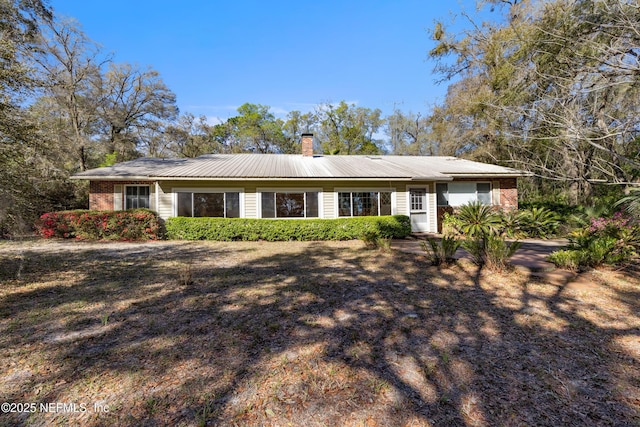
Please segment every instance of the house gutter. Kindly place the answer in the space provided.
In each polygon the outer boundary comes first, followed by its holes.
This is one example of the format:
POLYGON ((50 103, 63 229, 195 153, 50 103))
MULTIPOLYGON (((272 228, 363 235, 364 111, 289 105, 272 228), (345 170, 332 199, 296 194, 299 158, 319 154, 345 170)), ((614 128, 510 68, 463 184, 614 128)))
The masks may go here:
POLYGON ((526 172, 519 172, 517 173, 481 173, 459 174, 453 173, 449 174, 453 179, 458 178, 512 178, 533 176, 533 174, 526 172))
POLYGON ((148 176, 97 176, 85 175, 79 176, 73 175, 69 177, 69 179, 82 180, 89 180, 112 181, 148 181, 153 179, 148 176))

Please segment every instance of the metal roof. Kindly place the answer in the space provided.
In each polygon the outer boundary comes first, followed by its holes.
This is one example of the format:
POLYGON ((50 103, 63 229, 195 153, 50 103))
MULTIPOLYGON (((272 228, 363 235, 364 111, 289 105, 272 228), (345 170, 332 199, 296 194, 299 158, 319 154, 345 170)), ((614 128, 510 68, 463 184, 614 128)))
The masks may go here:
POLYGON ((196 158, 180 159, 141 158, 107 167, 88 170, 74 175, 76 179, 200 179, 303 179, 307 180, 322 179, 360 179, 436 180, 447 181, 454 177, 495 176, 524 176, 524 172, 509 168, 450 157, 428 156, 365 156, 361 155, 347 156, 311 156, 276 154, 208 154, 196 158))

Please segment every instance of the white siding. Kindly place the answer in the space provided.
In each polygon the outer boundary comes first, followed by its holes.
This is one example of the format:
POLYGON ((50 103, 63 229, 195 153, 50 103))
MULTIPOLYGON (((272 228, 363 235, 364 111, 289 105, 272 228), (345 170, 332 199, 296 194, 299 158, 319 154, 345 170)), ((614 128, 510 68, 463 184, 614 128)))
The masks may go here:
POLYGON ((123 186, 121 185, 114 185, 114 193, 113 198, 114 204, 113 209, 116 210, 122 210, 123 208, 123 186))
POLYGON ((435 183, 431 183, 427 185, 427 197, 429 209, 429 232, 436 233, 437 231, 437 198, 435 190, 435 183))
POLYGON ((173 215, 172 204, 172 198, 171 187, 165 182, 160 182, 160 184, 158 187, 158 196, 157 194, 158 202, 158 207, 157 211, 159 216, 164 219, 168 218, 173 215))

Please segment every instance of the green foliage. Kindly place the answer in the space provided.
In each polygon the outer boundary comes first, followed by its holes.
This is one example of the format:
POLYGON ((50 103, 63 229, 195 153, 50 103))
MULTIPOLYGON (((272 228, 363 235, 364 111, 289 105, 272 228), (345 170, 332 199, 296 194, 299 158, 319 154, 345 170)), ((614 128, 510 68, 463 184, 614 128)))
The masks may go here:
POLYGON ((162 237, 162 230, 160 221, 156 213, 147 209, 136 209, 124 211, 102 211, 80 210, 43 213, 36 225, 37 233, 45 238, 71 238, 93 240, 155 240, 162 237))
POLYGON ((485 266, 491 270, 496 271, 502 271, 508 267, 508 261, 515 253, 520 246, 520 242, 516 241, 508 243, 502 236, 494 235, 489 235, 484 238, 471 238, 464 241, 462 245, 472 257, 473 262, 479 265, 485 266))
POLYGON ((520 246, 519 242, 508 243, 505 239, 505 235, 520 233, 521 219, 518 213, 504 213, 496 210, 490 206, 476 202, 463 205, 455 215, 455 219, 449 219, 449 224, 455 228, 465 239, 461 244, 472 257, 474 263, 496 271, 506 269, 509 260, 520 246))
POLYGON ((474 263, 481 266, 485 264, 485 258, 486 260, 485 251, 486 247, 485 244, 485 240, 481 238, 469 238, 462 241, 462 246, 471 256, 474 263))
POLYGON ((364 242, 366 247, 372 249, 390 250, 390 237, 381 237, 379 230, 371 229, 372 230, 367 230, 360 236, 360 240, 364 242))
MULTIPOLYGON (((532 207, 531 209, 520 211, 516 214, 518 218, 517 225, 517 229, 523 232, 528 237, 535 237, 546 238, 555 235, 559 226, 559 215, 552 211, 543 207, 532 207)), ((512 229, 515 229, 515 226, 511 225, 512 229)))
POLYGON ((236 218, 199 218, 179 217, 169 218, 166 223, 167 237, 171 239, 189 240, 248 241, 264 240, 269 241, 282 241, 297 240, 304 241, 327 240, 347 240, 364 238, 370 241, 381 238, 385 239, 406 237, 411 231, 410 219, 406 216, 397 215, 393 216, 330 219, 280 220, 236 218))
POLYGON ((640 189, 632 189, 627 196, 624 197, 617 201, 614 206, 623 206, 628 213, 633 216, 637 219, 640 219, 640 189))
POLYGON ((526 226, 525 212, 517 210, 509 210, 507 211, 501 211, 498 213, 500 216, 502 233, 511 238, 515 238, 526 237, 527 235, 524 229, 526 226))
POLYGON ((458 235, 462 234, 457 230, 460 230, 462 226, 462 223, 454 213, 445 212, 443 216, 442 223, 442 234, 447 236, 458 235))
MULTIPOLYGON (((541 201, 533 202, 527 201, 520 203, 521 212, 534 211, 538 211, 537 226, 540 226, 544 232, 536 235, 533 223, 530 228, 526 234, 530 237, 547 237, 555 235, 567 235, 576 229, 588 226, 592 218, 607 217, 615 214, 615 202, 618 198, 610 196, 605 196, 592 199, 590 205, 570 205, 565 203, 552 201, 541 201), (541 218, 540 212, 548 218, 541 218)), ((536 216, 530 215, 531 220, 536 216)))
POLYGON ((449 264, 455 261, 454 255, 461 245, 462 241, 455 237, 451 236, 444 236, 439 241, 436 239, 428 237, 426 242, 421 242, 421 245, 424 251, 427 252, 429 258, 433 265, 449 264))
POLYGON ((640 252, 640 223, 632 221, 619 212, 609 218, 592 218, 589 225, 575 231, 569 236, 570 244, 567 249, 551 253, 548 259, 559 267, 575 270, 603 265, 616 265, 628 262, 640 252))
POLYGON ((477 202, 471 202, 461 207, 456 214, 457 220, 455 226, 458 232, 470 238, 483 238, 489 235, 493 235, 498 234, 501 228, 501 220, 500 216, 493 207, 477 202))
POLYGON ((443 220, 443 234, 463 235, 474 238, 490 235, 505 235, 511 238, 521 238, 525 237, 536 238, 547 238, 557 234, 560 223, 560 216, 549 208, 533 206, 529 209, 519 210, 496 210, 489 206, 474 203, 461 207, 457 213, 453 214, 445 213, 443 220))
POLYGON ((497 271, 502 271, 508 267, 508 261, 515 253, 521 244, 519 241, 508 242, 503 238, 499 236, 488 236, 485 241, 484 259, 484 263, 490 270, 497 271))
POLYGON ((105 154, 105 158, 103 162, 99 164, 99 167, 104 167, 111 166, 117 163, 117 158, 118 154, 117 151, 113 151, 115 152, 105 154))
POLYGON ((384 119, 381 116, 381 109, 372 110, 342 101, 336 105, 327 103, 320 106, 318 110, 319 125, 317 135, 324 153, 338 153, 343 155, 364 154, 381 154, 381 141, 374 140, 373 136, 384 123, 384 119))
POLYGON ((433 108, 429 123, 441 154, 465 155, 478 160, 509 159, 509 165, 535 173, 530 182, 538 189, 537 194, 559 196, 559 200, 575 204, 589 202, 599 191, 595 182, 620 183, 637 181, 639 142, 636 132, 620 133, 619 129, 638 129, 640 122, 638 114, 640 83, 628 76, 640 73, 640 64, 635 58, 640 39, 637 24, 640 20, 640 9, 635 1, 481 1, 478 5, 500 4, 504 14, 502 22, 475 22, 474 27, 457 33, 448 31, 437 20, 431 30, 436 46, 429 55, 436 62, 435 70, 443 79, 452 81, 444 102, 433 108))
POLYGON ((589 255, 587 251, 583 250, 564 249, 562 250, 555 251, 548 256, 548 260, 557 266, 566 269, 574 271, 578 270, 580 268, 589 264, 589 255))

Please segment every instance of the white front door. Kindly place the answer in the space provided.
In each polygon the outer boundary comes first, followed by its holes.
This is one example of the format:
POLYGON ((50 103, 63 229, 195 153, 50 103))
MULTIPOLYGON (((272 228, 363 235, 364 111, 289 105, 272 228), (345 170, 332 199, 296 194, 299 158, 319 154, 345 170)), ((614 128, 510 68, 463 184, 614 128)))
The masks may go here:
POLYGON ((410 215, 412 232, 425 232, 429 230, 427 207, 427 193, 426 188, 410 188, 410 215))

